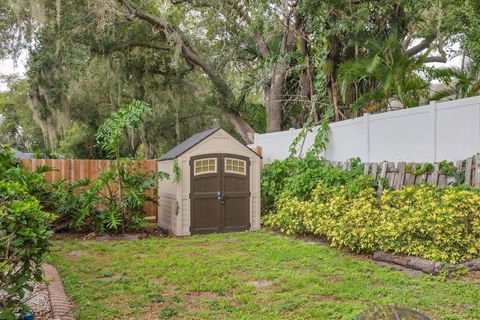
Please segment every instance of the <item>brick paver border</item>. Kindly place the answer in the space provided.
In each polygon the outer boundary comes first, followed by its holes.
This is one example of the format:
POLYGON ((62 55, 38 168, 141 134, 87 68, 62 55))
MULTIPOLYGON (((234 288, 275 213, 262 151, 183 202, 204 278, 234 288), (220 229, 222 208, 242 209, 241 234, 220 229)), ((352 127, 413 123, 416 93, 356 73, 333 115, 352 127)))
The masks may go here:
POLYGON ((63 286, 61 279, 57 270, 54 266, 47 264, 43 264, 42 267, 43 272, 48 282, 48 292, 53 316, 55 320, 75 320, 72 315, 73 311, 73 306, 68 299, 67 295, 63 286))

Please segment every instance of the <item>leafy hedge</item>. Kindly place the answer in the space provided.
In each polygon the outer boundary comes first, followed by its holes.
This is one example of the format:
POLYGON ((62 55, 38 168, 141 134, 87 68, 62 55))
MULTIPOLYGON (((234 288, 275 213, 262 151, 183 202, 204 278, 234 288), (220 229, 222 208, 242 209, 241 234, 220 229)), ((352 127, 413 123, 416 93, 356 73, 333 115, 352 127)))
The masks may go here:
POLYGON ((145 173, 125 160, 115 161, 110 169, 93 180, 83 179, 73 183, 63 180, 54 184, 54 190, 52 194, 55 204, 53 211, 57 213, 58 217, 54 224, 56 230, 94 231, 99 234, 103 234, 107 232, 114 233, 122 231, 133 231, 143 229, 149 225, 145 217, 144 208, 147 202, 156 203, 156 198, 147 194, 148 189, 156 188, 159 179, 165 178, 166 174, 162 172, 145 173))
POLYGON ((121 159, 115 161, 111 168, 94 180, 84 179, 71 183, 66 180, 51 184, 47 182, 43 173, 53 170, 43 165, 31 172, 24 168, 17 159, 13 159, 13 153, 8 149, 0 149, 0 180, 7 182, 19 182, 27 193, 38 200, 43 210, 56 213, 56 219, 52 223, 52 228, 56 231, 63 230, 86 231, 92 231, 102 234, 108 232, 113 233, 124 231, 140 230, 148 226, 143 209, 147 202, 156 203, 156 198, 145 193, 150 189, 156 188, 158 181, 167 177, 167 173, 161 172, 143 173, 139 167, 131 165, 127 160, 121 159))
MULTIPOLYGON (((327 186, 346 186, 348 191, 353 193, 358 192, 362 187, 365 180, 359 185, 360 180, 355 179, 358 177, 363 177, 363 169, 358 158, 350 160, 350 170, 346 171, 335 167, 327 166, 324 160, 318 158, 312 153, 307 153, 304 158, 300 158, 292 157, 285 160, 278 160, 265 165, 262 174, 261 186, 262 196, 262 209, 265 214, 275 210, 275 200, 282 194, 297 197, 302 200, 306 200, 310 197, 313 190, 321 180, 327 186)), ((375 186, 374 180, 367 180, 366 183, 370 186, 375 186)))
POLYGON ((2 151, 0 155, 0 299, 0 319, 16 319, 15 312, 17 308, 24 309, 21 302, 26 290, 30 290, 29 281, 42 279, 40 267, 44 254, 49 250, 50 224, 54 219, 53 215, 44 211, 40 202, 35 195, 45 196, 46 187, 43 183, 42 176, 39 172, 28 173, 21 168, 9 151, 2 151), (36 186, 31 184, 37 182, 36 186))
MULTIPOLYGON (((325 237, 336 247, 345 247, 356 252, 370 252, 381 250, 418 256, 433 260, 454 263, 480 256, 480 191, 464 187, 455 187, 441 188, 429 185, 420 185, 408 187, 401 190, 385 190, 381 198, 377 197, 373 182, 370 177, 359 174, 351 175, 351 179, 347 181, 342 180, 348 173, 338 173, 337 179, 330 178, 325 180, 322 175, 317 175, 316 186, 309 194, 292 194, 288 183, 283 184, 284 189, 274 198, 275 210, 266 215, 263 220, 264 225, 288 234, 310 234, 325 237)), ((287 179, 299 180, 301 176, 310 176, 311 173, 303 172, 301 175, 291 176, 287 179)), ((328 172, 333 175, 335 171, 326 168, 318 169, 314 172, 328 172)), ((301 180, 295 183, 302 185, 301 180)))

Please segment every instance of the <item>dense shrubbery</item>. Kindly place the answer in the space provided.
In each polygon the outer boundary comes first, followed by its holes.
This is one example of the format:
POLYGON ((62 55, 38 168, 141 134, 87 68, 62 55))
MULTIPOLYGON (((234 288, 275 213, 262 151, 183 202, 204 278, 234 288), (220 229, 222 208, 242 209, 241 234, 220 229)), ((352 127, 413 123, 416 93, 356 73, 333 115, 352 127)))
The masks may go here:
POLYGON ((18 307, 22 307, 20 301, 25 291, 30 289, 28 281, 39 280, 41 276, 40 266, 44 255, 49 247, 48 239, 50 235, 49 226, 54 218, 52 214, 44 212, 39 200, 34 196, 38 194, 44 196, 48 186, 39 172, 27 173, 12 156, 11 152, 3 150, 0 154, 0 298, 0 319, 15 319, 14 311, 18 307))
MULTIPOLYGON (((414 255, 434 260, 454 263, 478 257, 480 253, 480 191, 461 186, 444 188, 428 185, 419 185, 405 188, 401 190, 387 190, 378 199, 371 177, 361 175, 357 169, 352 172, 340 173, 319 163, 315 164, 322 167, 288 176, 277 189, 274 202, 277 210, 265 216, 263 221, 265 225, 289 234, 311 234, 328 238, 333 246, 344 247, 357 252, 372 252, 378 250, 414 255), (296 185, 309 185, 298 194, 291 193, 293 179, 296 185), (317 185, 310 191, 311 179, 315 179, 317 185), (304 177, 308 177, 308 183, 300 181, 304 177)), ((303 162, 291 159, 284 162, 303 162)), ((261 186, 269 185, 265 180, 261 186)), ((281 167, 278 162, 274 167, 281 167)), ((264 190, 264 197, 269 193, 264 190)))
MULTIPOLYGON (((362 177, 363 170, 358 160, 353 158, 350 162, 350 170, 345 171, 335 167, 326 166, 325 161, 315 156, 314 153, 308 152, 304 158, 300 158, 292 157, 282 161, 278 160, 265 165, 262 174, 261 188, 262 192, 262 209, 265 214, 271 211, 275 208, 275 200, 282 194, 305 200, 309 198, 313 189, 317 186, 320 180, 327 186, 337 186, 346 185, 349 192, 357 192, 362 187, 357 185, 357 177, 362 177)), ((371 179, 368 184, 374 187, 374 183, 371 179)))
POLYGON ((116 163, 107 171, 94 180, 84 179, 71 184, 67 180, 54 184, 55 190, 53 197, 56 205, 54 211, 59 215, 54 225, 56 230, 93 231, 100 234, 107 232, 133 231, 145 228, 148 224, 144 217, 144 207, 148 201, 156 203, 156 198, 148 195, 146 191, 156 187, 158 180, 165 177, 165 173, 160 172, 144 173, 138 168, 132 165, 127 161, 123 160, 116 163))
POLYGON ((22 167, 9 150, 5 149, 0 151, 0 179, 9 182, 20 182, 27 193, 38 200, 43 210, 55 213, 57 218, 52 223, 52 228, 56 230, 93 231, 98 233, 127 231, 143 229, 148 224, 144 217, 143 209, 148 201, 156 202, 155 198, 147 195, 145 191, 156 187, 158 180, 166 177, 165 173, 161 172, 143 173, 137 166, 131 166, 127 160, 119 160, 107 171, 94 180, 85 179, 72 183, 65 180, 53 184, 47 183, 42 173, 52 169, 42 166, 31 172, 22 167))

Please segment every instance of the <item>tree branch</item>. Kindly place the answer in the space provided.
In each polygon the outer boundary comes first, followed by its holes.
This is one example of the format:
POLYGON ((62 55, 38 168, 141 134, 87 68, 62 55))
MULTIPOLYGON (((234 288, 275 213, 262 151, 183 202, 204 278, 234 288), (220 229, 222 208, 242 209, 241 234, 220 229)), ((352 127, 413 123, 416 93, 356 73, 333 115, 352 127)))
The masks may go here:
POLYGON ((183 33, 180 29, 161 18, 146 12, 134 6, 130 0, 122 0, 122 2, 129 12, 131 14, 139 19, 148 23, 154 27, 163 31, 177 43, 181 48, 181 54, 185 60, 201 68, 211 81, 217 91, 223 98, 220 104, 222 105, 223 117, 233 125, 237 131, 247 143, 252 142, 251 137, 254 131, 252 127, 235 111, 237 104, 234 94, 224 79, 212 64, 190 44, 183 33))
POLYGON ((426 63, 434 62, 445 63, 447 62, 447 54, 441 44, 440 43, 437 47, 437 49, 439 53, 439 55, 433 56, 427 56, 425 60, 426 63))
POLYGON ((436 34, 425 38, 424 39, 422 42, 415 46, 411 48, 406 50, 406 52, 409 56, 413 56, 421 52, 426 49, 428 49, 435 39, 436 39, 437 35, 436 34))
MULTIPOLYGON (((270 56, 270 52, 267 46, 265 41, 261 35, 256 32, 250 32, 260 53, 263 58, 267 58, 270 56)), ((251 26, 252 22, 252 20, 250 16, 241 5, 236 1, 228 1, 228 2, 234 9, 239 15, 242 19, 247 25, 251 26)))

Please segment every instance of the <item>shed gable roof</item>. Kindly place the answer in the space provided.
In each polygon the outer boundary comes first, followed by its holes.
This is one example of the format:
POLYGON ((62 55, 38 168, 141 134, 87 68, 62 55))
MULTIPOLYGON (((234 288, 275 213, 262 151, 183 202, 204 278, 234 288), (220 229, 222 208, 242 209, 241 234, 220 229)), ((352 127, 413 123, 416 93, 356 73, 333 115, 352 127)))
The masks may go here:
POLYGON ((176 158, 212 134, 220 129, 219 127, 215 128, 212 128, 202 132, 193 135, 161 156, 158 160, 168 160, 176 158))
MULTIPOLYGON (((198 144, 222 128, 218 127, 216 128, 212 128, 202 132, 193 135, 189 138, 164 154, 158 160, 169 160, 174 159, 178 157, 198 144)), ((238 143, 240 143, 246 148, 256 155, 261 158, 262 157, 253 150, 225 132, 226 134, 238 143)))

